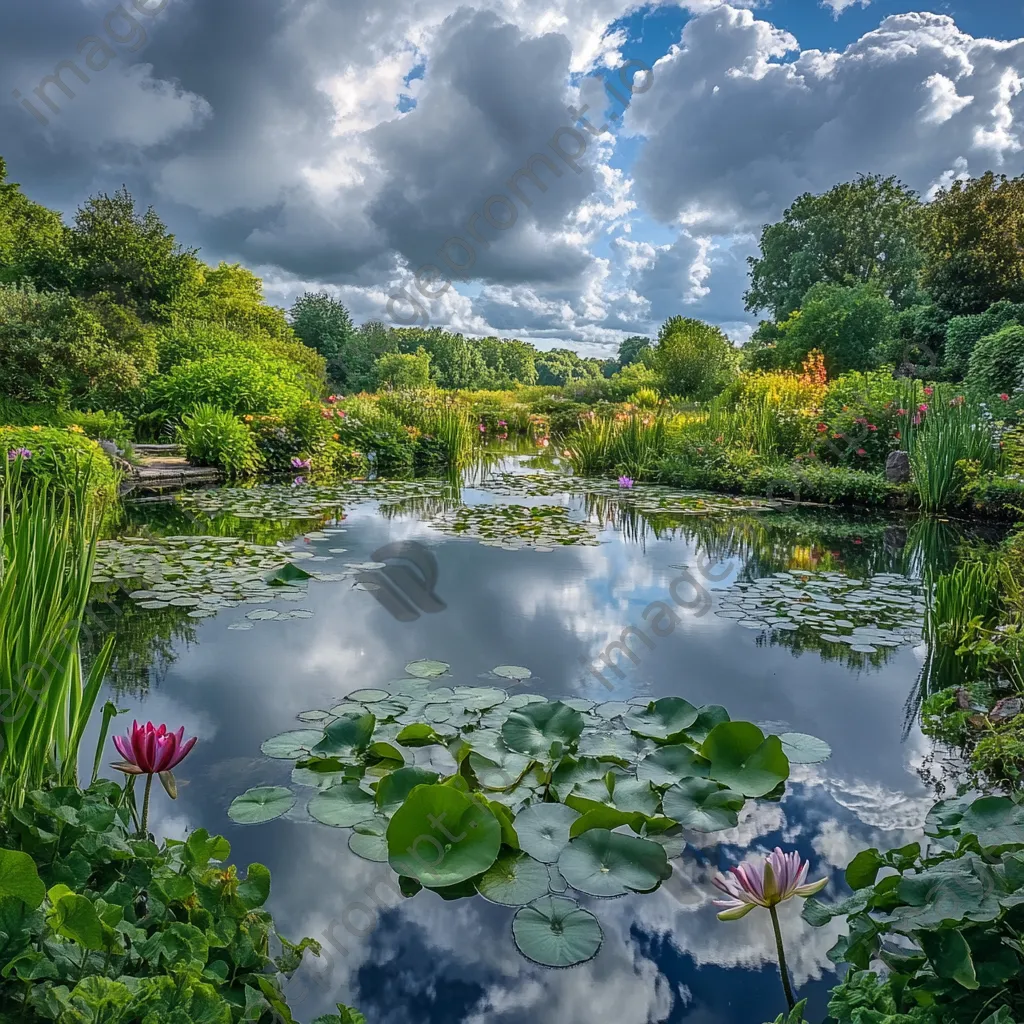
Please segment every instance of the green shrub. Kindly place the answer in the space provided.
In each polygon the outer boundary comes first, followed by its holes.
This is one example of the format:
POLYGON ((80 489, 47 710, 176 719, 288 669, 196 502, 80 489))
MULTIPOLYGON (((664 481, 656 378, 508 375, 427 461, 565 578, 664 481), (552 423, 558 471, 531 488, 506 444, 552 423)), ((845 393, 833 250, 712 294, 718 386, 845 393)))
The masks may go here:
POLYGON ((31 452, 31 457, 22 460, 21 472, 24 482, 38 480, 61 491, 74 492, 80 474, 87 474, 90 499, 104 506, 112 505, 118 494, 120 475, 98 444, 82 434, 63 429, 36 425, 24 427, 0 427, 0 461, 6 469, 10 452, 22 449, 31 452))
POLYGON ((344 418, 335 420, 340 443, 348 449, 354 450, 371 459, 377 471, 389 473, 410 471, 414 466, 416 442, 420 432, 416 427, 405 425, 394 415, 379 407, 372 400, 359 398, 345 400, 344 418))
POLYGON ((215 356, 178 365, 152 383, 149 393, 150 408, 166 411, 168 418, 177 419, 198 404, 207 403, 225 411, 239 415, 269 414, 299 405, 311 397, 309 391, 300 381, 297 371, 284 364, 259 363, 238 356, 215 356))
POLYGON ((254 436, 243 422, 228 412, 208 404, 201 404, 182 416, 182 424, 178 432, 178 442, 184 448, 187 459, 194 465, 219 467, 230 478, 249 475, 261 468, 261 458, 254 436))
POLYGON ((36 403, 28 404, 0 398, 0 425, 26 426, 79 427, 86 436, 95 440, 109 440, 115 442, 119 447, 126 448, 132 443, 133 438, 131 426, 126 416, 120 412, 85 412, 74 410, 63 411, 53 406, 36 403))
POLYGON ((996 333, 1009 324, 1024 324, 1024 305, 1005 301, 996 303, 983 313, 975 315, 954 317, 948 322, 945 351, 945 364, 961 379, 967 374, 973 349, 982 338, 996 333))
MULTIPOLYGON (((299 967, 307 950, 319 956, 319 945, 309 938, 293 944, 277 934, 266 905, 270 892, 270 873, 263 865, 252 863, 243 875, 228 862, 230 843, 199 828, 185 842, 168 840, 159 845, 137 834, 131 824, 129 795, 114 782, 100 781, 84 792, 70 787, 32 792, 23 810, 3 823, 0 834, 6 877, 22 880, 16 896, 5 897, 5 925, 0 937, 0 955, 7 966, 0 988, 0 1018, 21 1024, 52 1022, 200 1022, 223 1024, 242 1019, 257 1024, 292 1019, 281 983, 299 967)), ((359 1015, 320 1017, 323 1024, 362 1021, 359 1015)))
POLYGON ((971 353, 966 383, 976 393, 986 397, 999 393, 1012 393, 1024 388, 1024 326, 1012 323, 995 333, 981 337, 971 353))
POLYGON ((720 329, 698 320, 676 316, 667 320, 660 330, 655 355, 657 369, 661 379, 664 393, 702 401, 708 400, 719 394, 736 374, 739 361, 739 353, 720 329))
POLYGON ((375 376, 377 388, 411 389, 428 387, 431 379, 431 356, 421 347, 415 354, 397 353, 388 353, 380 357, 375 364, 375 376))

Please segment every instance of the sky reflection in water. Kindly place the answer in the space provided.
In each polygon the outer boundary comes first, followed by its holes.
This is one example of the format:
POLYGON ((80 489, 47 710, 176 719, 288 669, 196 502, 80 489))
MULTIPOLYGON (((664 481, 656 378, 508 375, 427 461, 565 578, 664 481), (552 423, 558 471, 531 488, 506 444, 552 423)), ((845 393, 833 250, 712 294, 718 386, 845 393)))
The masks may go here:
MULTIPOLYGON (((282 933, 294 941, 306 934, 324 942, 324 955, 295 977, 289 990, 299 1020, 308 1020, 340 1000, 360 1007, 373 1024, 661 1022, 752 1024, 774 1019, 783 1006, 769 918, 759 911, 731 924, 716 921, 711 882, 714 872, 779 843, 811 859, 811 877, 831 876, 825 899, 842 892, 842 868, 859 848, 900 845, 919 827, 932 796, 916 773, 929 745, 913 726, 903 738, 907 709, 924 661, 924 648, 900 648, 875 659, 826 660, 816 648, 794 651, 795 633, 773 642, 716 614, 683 615, 677 629, 624 668, 611 693, 584 667, 654 600, 667 600, 669 582, 708 550, 735 567, 721 588, 745 571, 754 576, 823 560, 855 574, 906 569, 906 531, 838 522, 832 538, 815 525, 813 544, 791 522, 765 529, 751 516, 736 518, 732 530, 691 519, 684 524, 691 536, 638 537, 637 526, 602 530, 600 547, 507 551, 436 533, 414 515, 385 519, 370 504, 348 510, 342 563, 365 561, 382 544, 411 538, 429 546, 439 565, 438 593, 448 609, 405 624, 392 619, 372 595, 343 584, 313 584, 304 606, 316 611, 313 619, 258 623, 251 631, 228 631, 228 623, 245 620, 245 605, 187 625, 196 643, 174 642, 174 658, 146 693, 118 697, 134 716, 183 726, 200 741, 181 771, 179 801, 156 800, 151 822, 158 835, 179 836, 200 825, 228 836, 237 863, 264 862, 274 875, 270 908, 282 933), (562 972, 536 967, 517 954, 509 933, 514 910, 476 899, 448 903, 428 891, 401 902, 380 882, 393 877, 387 866, 358 859, 346 848, 347 833, 304 821, 305 790, 290 817, 259 826, 237 827, 225 815, 231 799, 250 785, 289 784, 290 762, 266 760, 258 750, 263 739, 292 727, 301 710, 329 706, 348 692, 401 678, 407 661, 432 657, 451 663, 453 682, 471 686, 498 664, 522 664, 535 671, 528 688, 543 695, 615 699, 636 695, 683 696, 695 704, 722 703, 733 715, 779 731, 811 732, 831 744, 834 756, 822 766, 796 767, 781 805, 749 800, 737 829, 714 835, 676 861, 674 878, 654 894, 611 900, 581 899, 600 919, 606 940, 595 961, 562 972)), ((817 1013, 833 980, 827 954, 840 925, 815 930, 803 923, 796 900, 780 908, 795 983, 817 1013)), ((340 538, 313 542, 324 555, 340 538)), ((486 500, 482 492, 465 492, 464 500, 486 500)))

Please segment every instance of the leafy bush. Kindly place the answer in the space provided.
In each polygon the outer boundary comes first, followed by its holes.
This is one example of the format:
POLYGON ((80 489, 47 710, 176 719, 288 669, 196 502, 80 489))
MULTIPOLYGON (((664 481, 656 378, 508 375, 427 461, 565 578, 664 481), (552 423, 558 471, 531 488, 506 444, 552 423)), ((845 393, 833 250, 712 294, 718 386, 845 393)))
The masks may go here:
POLYGON ((335 420, 340 442, 348 449, 357 451, 372 459, 377 470, 383 472, 401 472, 410 470, 414 467, 416 440, 420 433, 417 427, 404 425, 396 416, 379 407, 377 403, 367 398, 346 399, 343 419, 335 420))
POLYGON ((0 398, 0 425, 25 426, 39 425, 55 427, 78 427, 85 436, 97 440, 111 440, 124 449, 129 447, 133 439, 131 426, 126 416, 120 412, 85 412, 73 410, 61 410, 53 406, 37 403, 27 404, 0 398))
POLYGON ((97 406, 120 404, 138 391, 155 368, 155 344, 140 324, 123 322, 130 314, 92 306, 63 292, 37 292, 34 288, 0 285, 0 393, 15 399, 66 408, 74 405, 97 406), (117 320, 109 330, 105 320, 117 320))
POLYGON ((739 359, 738 353, 720 329, 697 320, 677 316, 667 320, 660 330, 655 356, 657 369, 663 382, 662 392, 700 401, 711 399, 724 389, 735 374, 739 359))
POLYGON ((375 364, 376 385, 378 389, 387 388, 404 389, 428 387, 431 380, 431 356, 421 348, 415 354, 395 353, 388 353, 380 357, 375 364))
POLYGON ((971 353, 966 381, 973 391, 985 397, 999 393, 1010 393, 1024 388, 1024 326, 1012 323, 995 333, 981 337, 971 353))
MULTIPOLYGON (((297 970, 307 950, 319 956, 320 946, 309 938, 295 944, 277 935, 265 905, 270 893, 270 873, 262 864, 250 864, 244 877, 225 861, 231 852, 228 842, 199 828, 185 842, 168 840, 159 846, 131 830, 128 794, 113 782, 102 781, 85 791, 66 788, 32 792, 24 809, 3 823, 0 857, 4 867, 0 911, 5 925, 0 933, 0 958, 6 965, 0 991, 0 1016, 26 1024, 45 1021, 155 1021, 229 1024, 241 1018, 256 1024, 292 1019, 279 979, 297 970), (274 958, 269 951, 272 938, 279 940, 283 951, 274 958)), ((319 1018, 319 1024, 341 1024, 361 1018, 332 1015, 319 1018)))
POLYGON ((309 391, 300 381, 296 371, 285 364, 259 363, 239 356, 214 356, 181 364, 172 368, 167 374, 155 379, 149 391, 149 401, 153 409, 165 410, 168 417, 177 418, 198 404, 207 403, 225 411, 239 415, 269 414, 297 406, 310 397, 309 391))
POLYGON ((82 474, 87 474, 90 499, 105 506, 110 506, 117 497, 120 475, 105 453, 96 442, 74 431, 42 426, 0 427, 0 464, 7 468, 9 452, 23 449, 32 453, 21 461, 22 478, 26 482, 37 480, 57 489, 70 492, 75 490, 78 477, 82 474))
POLYGON ((855 892, 846 900, 829 906, 813 897, 804 904, 803 917, 814 926, 823 926, 836 917, 847 917, 848 931, 827 954, 836 963, 849 963, 854 969, 833 993, 828 1013, 841 1024, 932 1022, 936 1024, 1009 1024, 1024 1014, 1024 993, 1017 982, 1024 974, 1024 948, 1019 939, 1024 921, 1024 797, 960 798, 935 804, 926 820, 925 833, 935 841, 925 853, 918 842, 883 853, 874 848, 859 853, 846 869, 846 881, 855 892), (879 959, 889 971, 884 979, 868 970, 879 959), (889 872, 878 882, 881 869, 889 872))
POLYGON ((1009 324, 1024 324, 1024 305, 1000 300, 982 313, 975 315, 954 317, 948 322, 945 352, 945 365, 962 378, 967 374, 973 349, 982 338, 996 333, 1009 324))
POLYGON ((255 438, 244 423, 230 413, 206 403, 196 406, 192 411, 184 414, 178 433, 178 443, 182 445, 189 462, 202 466, 216 466, 230 478, 252 474, 260 468, 262 462, 255 438))

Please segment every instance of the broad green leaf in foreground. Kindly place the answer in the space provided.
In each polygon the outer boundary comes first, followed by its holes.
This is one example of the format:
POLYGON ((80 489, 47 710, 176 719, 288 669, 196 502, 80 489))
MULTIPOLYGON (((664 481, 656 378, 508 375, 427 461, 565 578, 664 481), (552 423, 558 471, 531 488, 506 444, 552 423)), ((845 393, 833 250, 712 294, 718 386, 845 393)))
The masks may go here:
POLYGON ((672 874, 665 851, 660 845, 646 840, 601 829, 593 829, 572 840, 559 857, 558 868, 568 883, 579 891, 593 896, 610 897, 622 895, 631 890, 642 892, 651 891, 672 874))
POLYGON ((513 920, 513 936, 517 947, 524 956, 537 963, 552 967, 570 967, 592 959, 600 948, 603 936, 600 925, 594 915, 578 906, 574 900, 558 896, 545 896, 518 911, 513 920))
POLYGON ((711 762, 710 777, 745 796, 755 797, 767 795, 789 776, 789 763, 783 751, 781 742, 777 736, 766 737, 757 726, 747 722, 726 722, 718 725, 711 731, 701 747, 701 754, 711 762))

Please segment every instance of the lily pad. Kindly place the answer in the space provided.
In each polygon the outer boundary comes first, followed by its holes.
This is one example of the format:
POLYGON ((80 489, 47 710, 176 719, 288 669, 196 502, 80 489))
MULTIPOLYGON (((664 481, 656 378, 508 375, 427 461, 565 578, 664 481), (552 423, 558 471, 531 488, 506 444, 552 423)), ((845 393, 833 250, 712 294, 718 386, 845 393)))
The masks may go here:
POLYGON ((698 717, 698 709, 682 698, 670 697, 651 702, 647 707, 629 714, 624 721, 631 731, 639 735, 663 741, 682 733, 696 722, 698 717))
POLYGON ((738 823, 738 811, 743 807, 744 797, 708 779, 690 778, 677 783, 665 792, 663 806, 664 814, 684 827, 703 832, 712 832, 735 827, 738 823))
POLYGON ((593 829, 572 840, 559 856, 558 869, 572 887, 585 894, 602 897, 611 897, 623 895, 630 891, 646 892, 652 890, 672 874, 664 849, 659 845, 650 841, 602 829, 593 829))
POLYGON ((809 734, 797 733, 785 733, 780 735, 783 750, 791 764, 813 764, 822 762, 828 759, 832 753, 831 747, 824 741, 809 734))
POLYGON ((554 742, 565 746, 576 740, 584 728, 584 719, 580 713, 556 701, 530 705, 513 711, 502 726, 502 736, 509 749, 536 756, 548 754, 554 742))
POLYGON ((428 679, 437 677, 442 675, 450 670, 450 665, 439 661, 427 660, 420 660, 409 663, 405 666, 405 670, 410 676, 428 679))
POLYGON ((578 812, 560 803, 536 803, 527 807, 516 816, 514 826, 522 850, 538 861, 545 863, 555 863, 569 842, 571 825, 580 817, 578 812))
POLYGON ((375 716, 368 714, 344 714, 328 725, 324 731, 322 740, 311 750, 315 754, 325 756, 346 756, 366 749, 369 745, 376 723, 375 716))
POLYGON ((275 819, 286 813, 295 805, 296 797, 288 788, 273 786, 252 788, 233 800, 228 810, 229 817, 234 821, 241 824, 258 824, 275 819))
POLYGON ((599 951, 603 938, 601 927, 594 915, 580 907, 574 900, 559 896, 545 896, 518 911, 513 920, 512 931, 517 948, 526 958, 544 966, 555 967, 571 967, 592 959, 599 951))
POLYGON ((309 802, 308 809, 311 816, 321 823, 335 827, 350 827, 373 817, 375 809, 374 797, 362 789, 357 782, 344 782, 317 793, 309 802))
POLYGON ((444 887, 458 884, 487 871, 496 860, 501 843, 501 826, 492 812, 453 787, 442 785, 417 786, 392 818, 387 831, 390 865, 397 873, 414 878, 427 887, 444 887))
POLYGON ((362 833, 357 830, 350 834, 348 840, 348 846, 353 853, 365 860, 384 863, 388 862, 388 850, 386 837, 382 834, 370 833, 362 833))
POLYGON ((717 725, 701 746, 701 754, 711 762, 710 777, 722 783, 731 789, 746 796, 756 797, 766 795, 789 777, 789 762, 783 750, 780 739, 776 736, 765 737, 758 727, 749 722, 728 722, 717 725))
POLYGON ((685 778, 707 778, 710 771, 710 762, 687 746, 680 743, 657 748, 640 761, 637 767, 637 775, 639 779, 648 781, 657 786, 671 785, 685 778))
POLYGON ((432 785, 438 781, 438 774, 416 766, 408 766, 389 773, 378 783, 375 798, 376 806, 385 814, 390 816, 398 809, 417 785, 432 785))
POLYGON ((264 741, 260 750, 267 756, 279 759, 294 760, 311 751, 324 737, 324 730, 295 730, 283 733, 264 741))
POLYGON ((497 667, 492 670, 494 674, 504 678, 519 681, 530 679, 533 674, 531 670, 521 666, 503 665, 497 667))
POLYGON ((502 854, 487 872, 475 881, 477 891, 485 898, 492 902, 508 906, 524 906, 545 895, 549 888, 549 877, 546 865, 521 852, 508 851, 502 854))

